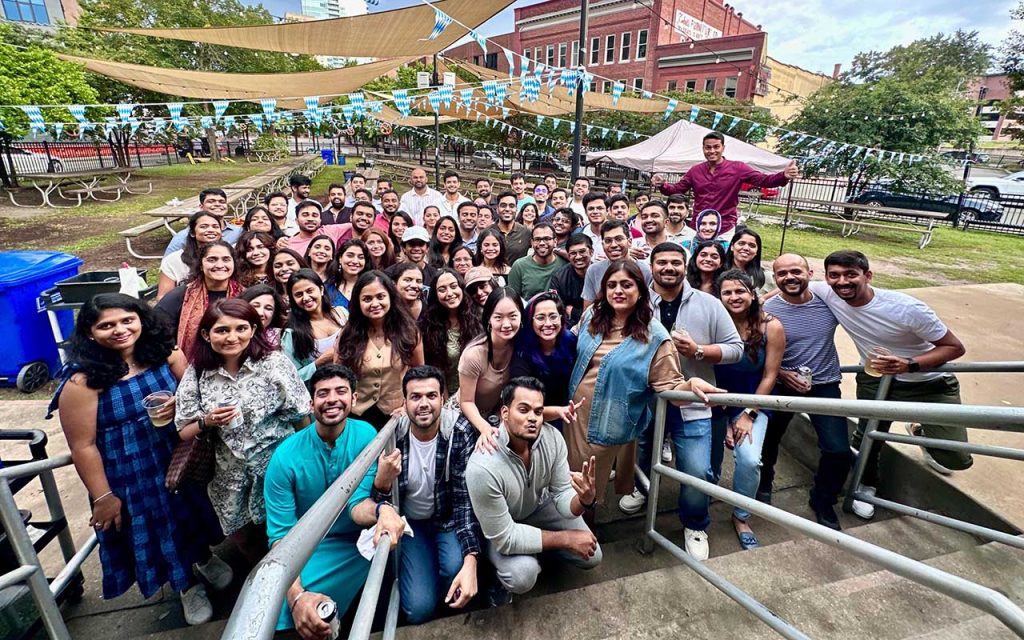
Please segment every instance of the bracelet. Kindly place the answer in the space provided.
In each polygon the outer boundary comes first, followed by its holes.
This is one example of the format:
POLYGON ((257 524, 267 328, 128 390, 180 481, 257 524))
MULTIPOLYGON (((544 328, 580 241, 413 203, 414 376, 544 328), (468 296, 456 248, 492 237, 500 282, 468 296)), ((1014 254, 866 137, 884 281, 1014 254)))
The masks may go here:
POLYGON ((113 494, 112 490, 109 491, 96 498, 92 500, 92 504, 95 504, 105 498, 113 495, 113 494))
POLYGON ((387 501, 383 501, 377 503, 375 510, 375 517, 378 521, 380 517, 380 511, 383 506, 388 506, 394 509, 394 505, 387 501))
POLYGON ((590 504, 585 504, 580 501, 581 506, 586 510, 588 511, 593 510, 596 506, 597 502, 596 495, 595 497, 591 502, 590 504))
POLYGON ((293 610, 296 604, 301 597, 306 594, 311 592, 305 589, 302 589, 299 594, 296 595, 291 602, 288 609, 293 610))

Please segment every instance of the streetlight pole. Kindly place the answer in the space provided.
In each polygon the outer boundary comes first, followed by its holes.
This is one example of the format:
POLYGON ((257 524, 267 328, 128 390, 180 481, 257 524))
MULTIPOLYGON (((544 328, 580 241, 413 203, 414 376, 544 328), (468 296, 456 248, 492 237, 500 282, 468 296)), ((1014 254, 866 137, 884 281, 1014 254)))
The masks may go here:
MULTIPOLYGON (((439 171, 440 149, 439 120, 439 114, 436 109, 434 112, 434 136, 435 140, 434 161, 435 190, 440 188, 440 175, 439 171)), ((433 67, 431 83, 436 91, 439 84, 437 63, 438 61, 436 52, 433 56, 433 67)))
MULTIPOLYGON (((959 196, 957 209, 954 215, 953 224, 954 228, 958 227, 960 220, 960 216, 963 206, 965 198, 966 183, 969 177, 973 160, 976 141, 976 136, 972 135, 968 145, 967 156, 964 161, 964 167, 962 179, 965 183, 965 185, 959 196)), ((974 119, 977 120, 980 116, 983 105, 981 101, 987 96, 988 87, 982 86, 978 92, 978 103, 975 108, 974 113, 974 119)))
MULTIPOLYGON (((571 179, 573 184, 580 174, 584 103, 584 90, 581 78, 576 87, 575 120, 575 128, 574 132, 571 173, 571 179)), ((577 49, 577 68, 583 68, 584 51, 587 51, 588 11, 589 0, 581 0, 581 5, 579 45, 577 49)))

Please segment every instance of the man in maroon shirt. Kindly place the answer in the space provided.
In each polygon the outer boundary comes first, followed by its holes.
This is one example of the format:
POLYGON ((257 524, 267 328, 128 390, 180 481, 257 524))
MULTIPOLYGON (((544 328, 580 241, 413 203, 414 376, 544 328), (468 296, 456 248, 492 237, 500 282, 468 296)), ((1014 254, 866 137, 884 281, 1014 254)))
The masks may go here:
POLYGON ((799 177, 800 173, 795 161, 791 161, 784 171, 772 175, 761 173, 743 162, 726 160, 724 156, 725 136, 718 132, 710 132, 702 139, 703 152, 706 162, 691 167, 677 184, 667 184, 663 174, 652 175, 651 185, 667 196, 692 190, 694 195, 694 212, 713 208, 722 214, 722 227, 719 237, 730 237, 737 223, 737 208, 741 184, 746 183, 761 187, 780 187, 799 177))

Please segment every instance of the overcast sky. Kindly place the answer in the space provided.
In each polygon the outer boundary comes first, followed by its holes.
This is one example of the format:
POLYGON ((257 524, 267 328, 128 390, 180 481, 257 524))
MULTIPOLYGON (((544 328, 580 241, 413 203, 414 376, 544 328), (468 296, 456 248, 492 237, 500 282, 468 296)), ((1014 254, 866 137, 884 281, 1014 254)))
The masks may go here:
MULTIPOLYGON (((769 55, 783 62, 830 74, 835 63, 842 63, 845 69, 856 53, 872 49, 882 50, 941 32, 952 32, 958 29, 978 31, 985 42, 997 47, 1013 26, 1024 30, 1024 24, 1012 25, 1009 11, 1018 4, 1016 0, 836 0, 733 0, 733 4, 754 24, 762 24, 769 35, 769 55)), ((488 22, 481 30, 485 36, 512 31, 514 15, 512 6, 488 22)), ((248 4, 262 4, 275 16, 299 11, 299 0, 242 0, 248 4)), ((377 11, 419 4, 419 0, 380 0, 380 4, 370 10, 377 11)), ((537 0, 518 0, 514 6, 537 4, 537 0)))

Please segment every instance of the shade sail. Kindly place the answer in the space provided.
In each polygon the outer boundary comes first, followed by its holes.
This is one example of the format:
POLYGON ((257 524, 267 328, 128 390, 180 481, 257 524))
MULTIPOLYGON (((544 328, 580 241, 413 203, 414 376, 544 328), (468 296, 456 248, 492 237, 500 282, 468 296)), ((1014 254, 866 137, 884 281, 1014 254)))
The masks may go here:
MULTIPOLYGON (((405 8, 357 16, 313 21, 237 27, 175 28, 109 28, 104 31, 125 33, 269 51, 331 56, 368 57, 420 56, 433 54, 449 46, 468 33, 468 29, 453 21, 435 40, 427 40, 435 24, 435 11, 430 5, 423 4, 405 8)), ((459 22, 475 29, 511 4, 515 0, 439 0, 433 4, 459 22)))
POLYGON ((320 71, 292 73, 225 73, 183 70, 93 59, 58 54, 62 59, 82 64, 89 71, 141 88, 174 96, 207 99, 231 99, 294 98, 290 100, 280 100, 278 105, 283 108, 300 108, 305 106, 302 97, 306 96, 343 94, 357 90, 368 82, 397 68, 414 58, 392 58, 352 67, 320 71))
MULTIPOLYGON (((587 163, 601 160, 643 171, 682 174, 693 166, 705 161, 702 150, 702 139, 711 129, 682 120, 647 139, 631 146, 611 151, 594 152, 587 155, 587 163)), ((725 155, 727 159, 741 161, 763 172, 774 173, 781 171, 788 165, 789 159, 726 135, 725 155)))
MULTIPOLYGON (((400 112, 393 108, 387 105, 382 105, 381 112, 371 114, 375 119, 389 123, 412 127, 418 127, 433 126, 434 122, 433 116, 422 116, 412 115, 403 118, 400 112)), ((441 115, 438 119, 438 124, 444 124, 458 120, 458 118, 441 115)))

